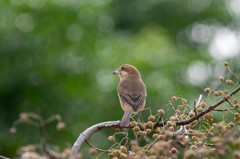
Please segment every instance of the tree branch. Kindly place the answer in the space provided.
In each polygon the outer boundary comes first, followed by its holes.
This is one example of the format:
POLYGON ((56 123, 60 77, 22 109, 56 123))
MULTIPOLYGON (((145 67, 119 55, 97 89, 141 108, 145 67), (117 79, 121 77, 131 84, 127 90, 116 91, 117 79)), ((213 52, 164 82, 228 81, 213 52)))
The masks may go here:
MULTIPOLYGON (((87 138, 92 134, 102 129, 111 128, 131 128, 131 126, 126 127, 122 127, 120 126, 120 122, 119 120, 117 121, 110 121, 99 123, 88 128, 83 132, 81 133, 80 134, 78 138, 75 142, 72 148, 72 150, 71 159, 75 159, 76 156, 83 143, 86 142, 87 138)), ((213 105, 208 107, 207 109, 191 118, 186 120, 181 121, 177 121, 175 122, 177 126, 184 125, 186 125, 198 119, 203 116, 209 112, 213 111, 214 109, 226 101, 228 101, 227 97, 225 95, 223 98, 213 105)), ((154 125, 154 127, 162 127, 167 124, 167 120, 163 121, 165 122, 156 122, 154 125)), ((232 93, 228 94, 229 95, 231 96, 235 94, 239 91, 240 91, 240 86, 236 88, 232 93)))
POLYGON ((5 157, 0 155, 0 159, 11 159, 6 157, 5 157))
POLYGON ((72 150, 71 159, 75 159, 76 156, 83 143, 85 142, 90 135, 102 129, 111 128, 123 128, 120 125, 120 120, 116 121, 110 121, 99 123, 88 128, 83 132, 81 133, 80 134, 78 138, 75 142, 72 148, 72 150))

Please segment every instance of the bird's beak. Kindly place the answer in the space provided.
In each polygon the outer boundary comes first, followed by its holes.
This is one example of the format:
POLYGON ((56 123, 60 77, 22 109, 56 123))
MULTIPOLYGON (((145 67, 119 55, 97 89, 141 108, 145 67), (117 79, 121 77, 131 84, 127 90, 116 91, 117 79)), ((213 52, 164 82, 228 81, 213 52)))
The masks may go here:
POLYGON ((113 71, 115 72, 111 72, 115 75, 118 75, 119 73, 119 71, 117 70, 113 71))

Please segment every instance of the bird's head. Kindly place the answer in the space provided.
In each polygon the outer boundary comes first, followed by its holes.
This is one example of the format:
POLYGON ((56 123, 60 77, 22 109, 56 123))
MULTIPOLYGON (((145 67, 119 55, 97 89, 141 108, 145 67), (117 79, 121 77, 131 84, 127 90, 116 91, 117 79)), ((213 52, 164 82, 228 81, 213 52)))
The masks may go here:
POLYGON ((119 79, 122 79, 131 75, 134 76, 138 77, 136 78, 141 78, 139 71, 133 66, 131 65, 125 64, 121 66, 120 67, 112 73, 115 75, 117 75, 121 78, 119 79))

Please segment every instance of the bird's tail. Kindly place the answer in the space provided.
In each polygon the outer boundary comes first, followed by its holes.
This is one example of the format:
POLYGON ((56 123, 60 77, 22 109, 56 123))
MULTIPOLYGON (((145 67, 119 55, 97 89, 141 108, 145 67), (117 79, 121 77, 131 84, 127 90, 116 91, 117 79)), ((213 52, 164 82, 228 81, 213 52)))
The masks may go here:
POLYGON ((120 126, 126 127, 129 126, 130 122, 130 118, 133 112, 132 110, 126 110, 124 113, 124 114, 121 121, 120 126))

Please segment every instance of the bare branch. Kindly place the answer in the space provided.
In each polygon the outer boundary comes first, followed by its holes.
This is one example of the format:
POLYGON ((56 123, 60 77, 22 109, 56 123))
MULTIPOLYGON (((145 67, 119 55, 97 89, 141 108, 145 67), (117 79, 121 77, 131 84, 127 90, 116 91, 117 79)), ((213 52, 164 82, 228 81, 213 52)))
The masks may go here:
MULTIPOLYGON (((126 127, 122 127, 120 126, 120 122, 119 120, 117 121, 110 121, 99 123, 90 127, 80 134, 78 138, 75 142, 72 148, 72 150, 71 159, 75 159, 76 156, 83 143, 86 142, 87 138, 92 134, 102 129, 111 128, 131 128, 131 126, 126 127)), ((209 106, 207 109, 191 118, 186 120, 181 121, 177 121, 175 122, 177 126, 182 125, 186 125, 198 119, 206 114, 211 111, 216 110, 217 107, 226 101, 228 101, 227 97, 226 96, 213 105, 209 106)), ((154 125, 154 127, 162 127, 167 124, 167 120, 163 121, 165 122, 156 122, 154 125)), ((239 91, 240 91, 240 86, 236 88, 232 93, 228 94, 229 95, 231 96, 235 94, 239 91)))
POLYGON ((207 146, 217 146, 217 144, 204 144, 207 146))
POLYGON ((76 156, 83 143, 85 142, 90 135, 102 129, 111 128, 121 128, 120 126, 120 122, 119 120, 117 121, 110 121, 99 123, 88 128, 83 132, 81 133, 80 134, 78 138, 75 142, 72 148, 72 150, 71 159, 75 159, 76 156))
POLYGON ((233 109, 215 109, 212 111, 217 111, 222 112, 223 111, 236 110, 232 108, 233 109))
POLYGON ((0 159, 11 159, 6 157, 5 157, 0 155, 0 159))

